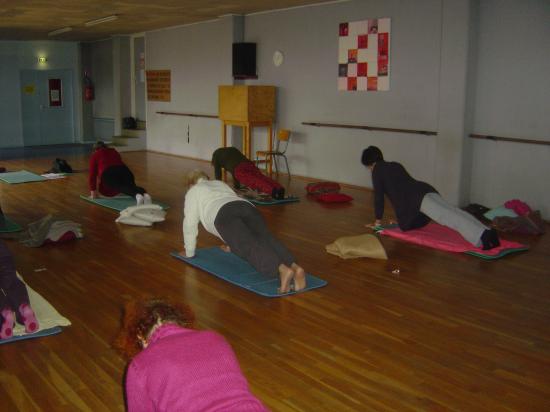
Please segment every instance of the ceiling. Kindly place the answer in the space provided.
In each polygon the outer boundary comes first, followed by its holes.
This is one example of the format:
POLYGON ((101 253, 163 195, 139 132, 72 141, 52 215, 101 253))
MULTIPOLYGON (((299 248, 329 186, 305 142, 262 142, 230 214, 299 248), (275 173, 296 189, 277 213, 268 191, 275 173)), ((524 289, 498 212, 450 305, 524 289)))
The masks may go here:
POLYGON ((156 29, 211 20, 224 15, 233 14, 244 15, 252 13, 326 2, 333 0, 124 0, 120 1, 92 0, 0 0, 0 40, 41 40, 90 41, 106 38, 115 35, 134 34, 156 29), (119 16, 117 20, 87 27, 83 23, 93 20, 113 15, 119 16), (48 32, 71 26, 71 31, 49 37, 48 32))

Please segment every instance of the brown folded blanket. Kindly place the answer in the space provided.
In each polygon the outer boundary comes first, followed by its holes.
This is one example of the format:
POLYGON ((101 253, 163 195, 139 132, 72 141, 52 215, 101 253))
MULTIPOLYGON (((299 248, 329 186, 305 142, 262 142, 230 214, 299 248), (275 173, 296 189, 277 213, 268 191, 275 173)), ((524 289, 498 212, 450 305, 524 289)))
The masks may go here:
POLYGON ((338 256, 345 259, 364 257, 387 260, 387 256, 386 252, 378 238, 371 234, 363 234, 363 235, 344 237, 339 238, 334 242, 326 246, 326 251, 331 254, 338 256))

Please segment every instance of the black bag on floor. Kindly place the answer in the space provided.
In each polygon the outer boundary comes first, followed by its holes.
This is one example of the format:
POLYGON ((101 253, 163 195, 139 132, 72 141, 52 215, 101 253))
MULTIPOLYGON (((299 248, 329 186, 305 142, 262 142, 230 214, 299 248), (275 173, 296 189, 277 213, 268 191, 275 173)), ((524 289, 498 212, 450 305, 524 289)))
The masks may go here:
POLYGON ((122 120, 122 128, 125 129, 136 129, 137 127, 137 123, 135 118, 131 117, 124 117, 122 120))
POLYGON ((52 169, 48 172, 53 173, 73 173, 73 169, 72 168, 65 159, 56 158, 53 163, 52 169))

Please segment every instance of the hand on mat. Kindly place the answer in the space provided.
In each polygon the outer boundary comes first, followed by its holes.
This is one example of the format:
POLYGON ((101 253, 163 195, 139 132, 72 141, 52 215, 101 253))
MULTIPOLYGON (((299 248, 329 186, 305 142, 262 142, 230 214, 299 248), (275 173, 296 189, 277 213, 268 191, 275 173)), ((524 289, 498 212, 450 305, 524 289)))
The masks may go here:
POLYGON ((378 227, 382 226, 382 221, 378 219, 377 219, 372 224, 368 224, 364 225, 368 228, 375 229, 378 227))
POLYGON ((220 245, 220 249, 225 252, 227 253, 231 253, 231 249, 228 245, 224 244, 222 245, 220 245))
POLYGON ((90 198, 95 199, 99 196, 97 196, 97 191, 93 190, 90 193, 90 198))
POLYGON ((194 254, 191 256, 188 255, 185 250, 181 250, 183 251, 178 252, 179 255, 186 258, 193 258, 194 256, 194 254))

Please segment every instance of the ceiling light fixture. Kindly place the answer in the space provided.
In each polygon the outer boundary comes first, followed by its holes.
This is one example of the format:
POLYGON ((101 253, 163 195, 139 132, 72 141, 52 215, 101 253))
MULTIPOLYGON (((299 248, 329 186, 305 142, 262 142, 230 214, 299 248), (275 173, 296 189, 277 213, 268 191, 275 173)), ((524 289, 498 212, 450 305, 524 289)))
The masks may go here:
POLYGON ((93 20, 86 22, 83 24, 87 27, 93 26, 95 25, 104 23, 116 20, 118 19, 118 15, 113 15, 109 16, 93 20))
POLYGON ((72 31, 72 27, 65 27, 63 28, 62 28, 52 31, 48 33, 48 36, 54 36, 71 31, 72 31))

